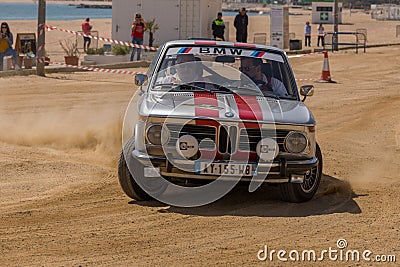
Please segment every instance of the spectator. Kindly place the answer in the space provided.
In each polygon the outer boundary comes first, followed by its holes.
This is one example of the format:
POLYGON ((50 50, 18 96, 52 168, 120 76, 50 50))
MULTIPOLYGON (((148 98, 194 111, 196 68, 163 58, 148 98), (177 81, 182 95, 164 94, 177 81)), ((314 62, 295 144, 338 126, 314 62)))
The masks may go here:
POLYGON ((318 28, 317 31, 318 29, 318 39, 317 46, 319 46, 320 42, 321 39, 321 45, 324 46, 324 28, 322 23, 321 23, 318 28))
POLYGON ((305 27, 304 26, 305 42, 305 46, 311 46, 311 26, 309 22, 307 20, 305 27))
POLYGON ((12 48, 13 42, 13 37, 12 33, 11 33, 8 25, 6 22, 2 22, 1 25, 0 47, 0 70, 3 70, 3 60, 5 56, 7 56, 12 55, 13 59, 15 70, 19 70, 20 66, 18 64, 17 54, 15 50, 12 48))
POLYGON ((234 26, 236 29, 236 41, 239 42, 246 43, 247 41, 247 37, 248 17, 246 13, 246 9, 245 8, 241 8, 240 12, 236 16, 234 22, 234 26))
MULTIPOLYGON (((132 43, 135 44, 139 45, 143 45, 143 40, 144 32, 146 29, 146 25, 140 13, 135 14, 135 20, 132 24, 131 30, 132 32, 131 36, 132 38, 132 43)), ((141 50, 142 49, 133 47, 130 58, 130 61, 133 61, 134 55, 137 49, 137 60, 140 60, 140 56, 141 50)))
POLYGON ((217 17, 212 23, 212 25, 213 35, 216 40, 220 40, 224 41, 225 40, 224 37, 225 26, 224 22, 222 18, 222 12, 218 12, 217 17))
POLYGON ((90 25, 90 18, 86 18, 82 23, 82 30, 85 35, 88 35, 83 37, 84 39, 84 51, 86 52, 88 48, 89 49, 91 42, 91 38, 89 36, 91 33, 92 25, 90 25))
POLYGON ((264 91, 273 93, 278 96, 287 96, 287 91, 283 83, 279 80, 273 77, 271 73, 264 74, 262 71, 263 62, 261 58, 243 57, 241 60, 241 64, 240 71, 251 79, 259 88, 262 92, 264 91))

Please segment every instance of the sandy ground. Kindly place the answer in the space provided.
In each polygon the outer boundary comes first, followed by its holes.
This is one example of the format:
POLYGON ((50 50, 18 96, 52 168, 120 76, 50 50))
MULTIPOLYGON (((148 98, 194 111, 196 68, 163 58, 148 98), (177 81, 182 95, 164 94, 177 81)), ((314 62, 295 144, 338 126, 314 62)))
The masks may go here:
MULTIPOLYGON (((102 73, 50 74, 45 78, 35 76, 0 78, 0 261, 2 266, 72 266, 227 265, 242 265, 253 266, 259 263, 256 253, 266 245, 271 250, 321 250, 337 249, 336 243, 339 238, 346 238, 350 250, 372 250, 371 258, 379 254, 400 256, 399 242, 400 176, 400 82, 398 78, 400 46, 368 49, 366 54, 347 51, 330 54, 331 75, 337 84, 316 83, 315 95, 306 101, 318 121, 317 136, 324 158, 324 176, 321 186, 314 199, 307 203, 295 204, 281 202, 275 188, 262 188, 251 194, 241 187, 211 205, 189 209, 170 207, 154 201, 144 202, 131 201, 122 192, 118 184, 116 164, 121 146, 120 139, 121 119, 132 95, 138 89, 132 84, 132 76, 102 73)), ((290 59, 296 76, 301 79, 317 78, 321 75, 322 55, 290 59)), ((330 262, 327 257, 319 266, 366 266, 374 264, 365 262, 330 262)), ((261 262, 262 265, 287 266, 275 257, 273 262, 261 262)), ((17 26, 24 30, 28 30, 28 21, 17 26)), ((310 263, 297 262, 292 265, 309 267, 310 263)), ((70 26, 75 22, 60 22, 70 26)), ((311 82, 298 82, 302 85, 311 82)))

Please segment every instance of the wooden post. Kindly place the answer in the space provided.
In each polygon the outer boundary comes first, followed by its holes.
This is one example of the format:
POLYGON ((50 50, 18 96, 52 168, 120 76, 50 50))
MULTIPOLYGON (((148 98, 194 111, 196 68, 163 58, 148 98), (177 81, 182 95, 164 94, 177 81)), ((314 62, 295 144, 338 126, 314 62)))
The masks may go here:
POLYGON ((38 11, 38 44, 36 57, 40 60, 37 61, 37 75, 40 76, 45 76, 45 64, 43 60, 44 60, 45 56, 45 48, 44 50, 45 42, 45 32, 46 10, 46 0, 39 0, 38 11))
POLYGON ((334 0, 334 37, 333 35, 334 40, 334 44, 333 49, 334 51, 338 51, 338 45, 339 39, 338 34, 336 34, 338 31, 338 16, 339 12, 338 5, 338 0, 334 0))

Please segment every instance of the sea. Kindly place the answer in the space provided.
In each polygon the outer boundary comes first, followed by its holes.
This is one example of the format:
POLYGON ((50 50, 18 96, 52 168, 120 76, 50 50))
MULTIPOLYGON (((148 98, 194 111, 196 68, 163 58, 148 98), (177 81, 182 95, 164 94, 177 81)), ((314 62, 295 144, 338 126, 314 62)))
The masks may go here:
MULTIPOLYGON (((76 6, 72 6, 60 4, 46 4, 46 20, 82 20, 87 17, 94 18, 112 18, 112 9, 88 8, 77 8, 76 6)), ((37 20, 38 12, 38 4, 32 3, 0 3, 0 21, 21 20, 37 20)))
MULTIPOLYGON (((71 6, 63 4, 46 4, 46 20, 81 20, 85 18, 89 17, 93 19, 98 18, 112 18, 112 9, 90 8, 78 8, 75 6, 71 6)), ((33 3, 0 3, 0 21, 21 20, 37 20, 38 9, 38 5, 32 2, 33 3)), ((223 16, 234 16, 238 13, 229 11, 223 12, 223 16)), ((270 13, 257 14, 259 13, 248 13, 249 16, 266 16, 270 13)))

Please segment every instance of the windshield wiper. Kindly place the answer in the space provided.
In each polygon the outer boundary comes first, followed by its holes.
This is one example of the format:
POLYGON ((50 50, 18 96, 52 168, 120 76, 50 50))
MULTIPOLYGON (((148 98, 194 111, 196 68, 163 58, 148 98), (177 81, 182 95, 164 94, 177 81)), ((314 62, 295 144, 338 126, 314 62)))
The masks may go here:
POLYGON ((279 96, 267 91, 261 91, 261 93, 262 93, 264 97, 268 97, 273 98, 279 100, 280 98, 279 96))
MULTIPOLYGON (((213 94, 216 92, 212 89, 204 88, 205 87, 198 86, 192 83, 187 83, 189 84, 181 84, 179 85, 179 89, 184 90, 190 88, 191 91, 193 87, 194 89, 207 92, 211 94, 213 94)), ((195 81, 194 83, 196 83, 195 81)))
POLYGON ((155 87, 160 86, 162 87, 167 86, 171 87, 172 86, 177 86, 181 85, 177 83, 172 83, 172 82, 170 83, 157 83, 154 85, 155 87))
POLYGON ((188 90, 193 91, 193 89, 210 93, 210 94, 219 93, 235 93, 230 89, 222 85, 215 84, 211 82, 194 82, 182 84, 176 83, 171 83, 173 82, 169 83, 163 83, 155 84, 155 87, 175 87, 171 90, 177 91, 182 90, 188 90), (195 84, 198 83, 203 83, 205 87, 206 84, 211 84, 211 85, 216 88, 206 88, 195 84))
POLYGON ((264 90, 258 89, 258 87, 254 88, 245 87, 241 86, 237 87, 236 88, 243 91, 251 91, 253 93, 258 93, 255 95, 260 96, 272 98, 279 100, 280 98, 279 96, 272 93, 264 90))
POLYGON ((191 83, 186 84, 174 83, 170 82, 172 83, 160 83, 153 85, 156 87, 174 87, 173 89, 174 91, 185 90, 185 89, 188 90, 193 91, 193 89, 204 91, 209 92, 207 93, 213 94, 214 92, 214 90, 205 88, 195 85, 191 83))
POLYGON ((297 97, 293 95, 289 95, 287 96, 281 96, 280 99, 297 100, 297 97))

